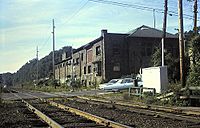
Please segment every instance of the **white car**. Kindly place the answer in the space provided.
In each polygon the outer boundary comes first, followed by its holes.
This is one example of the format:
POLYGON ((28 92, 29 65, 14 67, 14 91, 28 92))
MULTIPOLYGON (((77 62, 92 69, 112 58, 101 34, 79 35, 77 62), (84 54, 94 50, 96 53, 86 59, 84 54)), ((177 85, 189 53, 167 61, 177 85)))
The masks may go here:
POLYGON ((111 80, 107 83, 101 84, 99 85, 99 89, 105 90, 104 89, 104 88, 111 85, 116 83, 120 83, 123 79, 113 79, 111 80))
POLYGON ((102 89, 107 90, 117 91, 130 88, 133 87, 133 81, 135 81, 131 78, 123 78, 125 79, 121 79, 121 81, 115 83, 107 86, 103 86, 105 87, 102 89))

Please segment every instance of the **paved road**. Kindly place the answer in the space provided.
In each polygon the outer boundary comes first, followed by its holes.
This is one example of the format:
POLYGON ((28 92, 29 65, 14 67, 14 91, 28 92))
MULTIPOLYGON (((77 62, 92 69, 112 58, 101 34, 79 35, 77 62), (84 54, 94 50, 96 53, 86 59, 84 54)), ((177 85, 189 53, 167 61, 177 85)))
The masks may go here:
MULTIPOLYGON (((26 91, 21 91, 17 93, 15 93, 24 99, 26 99, 35 98, 32 95, 42 98, 60 97, 61 96, 67 97, 76 96, 92 95, 99 95, 107 93, 111 93, 112 92, 108 92, 101 90, 89 90, 91 91, 86 91, 70 92, 58 92, 52 93, 42 92, 26 91)), ((1 96, 3 100, 15 100, 20 99, 14 95, 15 94, 9 93, 2 93, 1 96)))
POLYGON ((92 90, 88 91, 84 90, 86 91, 71 92, 63 93, 64 92, 60 92, 54 93, 61 96, 71 97, 69 96, 77 96, 92 95, 99 95, 104 94, 111 93, 113 92, 107 92, 103 90, 92 90))

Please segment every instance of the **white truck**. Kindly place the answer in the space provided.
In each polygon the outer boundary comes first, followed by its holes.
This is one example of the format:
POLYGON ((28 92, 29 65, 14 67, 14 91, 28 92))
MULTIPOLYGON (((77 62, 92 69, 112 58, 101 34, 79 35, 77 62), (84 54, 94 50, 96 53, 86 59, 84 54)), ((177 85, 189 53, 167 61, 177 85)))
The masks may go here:
POLYGON ((143 87, 151 88, 155 88, 156 89, 156 93, 161 93, 167 90, 168 86, 168 79, 167 66, 160 66, 158 67, 154 67, 144 68, 142 69, 142 73, 143 87))

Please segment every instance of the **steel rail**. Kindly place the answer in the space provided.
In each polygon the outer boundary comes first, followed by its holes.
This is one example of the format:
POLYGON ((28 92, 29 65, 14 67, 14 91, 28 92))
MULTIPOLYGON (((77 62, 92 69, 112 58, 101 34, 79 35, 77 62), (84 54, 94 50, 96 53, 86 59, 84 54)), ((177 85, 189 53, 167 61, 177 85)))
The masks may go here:
POLYGON ((95 115, 79 110, 75 108, 70 107, 65 105, 54 102, 50 100, 44 99, 37 96, 35 96, 26 92, 25 95, 28 95, 38 99, 44 102, 48 102, 51 105, 64 110, 69 112, 74 113, 77 115, 84 117, 90 120, 94 121, 98 124, 99 124, 103 125, 107 127, 118 128, 132 128, 129 126, 125 125, 109 120, 95 115))
POLYGON ((110 120, 94 115, 91 114, 77 109, 64 105, 48 100, 46 101, 53 106, 55 106, 64 110, 68 111, 72 113, 74 113, 81 116, 96 122, 97 123, 101 124, 108 127, 119 128, 131 128, 130 126, 124 125, 110 120))
POLYGON ((49 117, 37 109, 27 102, 22 98, 18 95, 14 93, 13 94, 10 90, 10 94, 11 93, 20 99, 21 99, 22 102, 26 104, 25 105, 29 108, 28 109, 34 113, 40 118, 44 121, 50 126, 53 128, 65 128, 59 124, 55 121, 53 120, 49 117))
MULTIPOLYGON (((189 115, 193 115, 200 116, 200 111, 190 110, 186 110, 178 108, 176 108, 161 106, 147 105, 131 104, 122 102, 118 101, 120 102, 115 103, 117 102, 113 102, 114 104, 119 105, 133 107, 137 108, 150 109, 155 110, 168 112, 172 113, 176 113, 189 115)), ((108 101, 100 99, 89 98, 80 96, 77 96, 77 98, 88 100, 99 102, 107 103, 111 103, 113 101, 108 101)))
MULTIPOLYGON (((141 111, 135 110, 134 112, 140 113, 142 114, 153 115, 169 118, 173 119, 182 120, 188 121, 196 123, 200 123, 200 120, 194 117, 182 115, 177 115, 179 114, 183 114, 192 115, 190 114, 196 115, 200 115, 200 113, 199 113, 195 111, 191 111, 181 110, 177 108, 175 110, 175 108, 173 109, 165 107, 162 108, 161 106, 155 106, 141 105, 143 106, 138 105, 125 103, 121 102, 115 103, 116 102, 111 102, 103 100, 95 99, 86 98, 86 97, 77 96, 77 98, 79 98, 85 100, 97 102, 108 103, 108 104, 112 103, 114 105, 118 105, 126 107, 130 107, 135 108, 142 109, 141 111), (152 114, 153 113, 155 114, 152 114)), ((74 99, 72 98, 67 98, 72 100, 74 99)))

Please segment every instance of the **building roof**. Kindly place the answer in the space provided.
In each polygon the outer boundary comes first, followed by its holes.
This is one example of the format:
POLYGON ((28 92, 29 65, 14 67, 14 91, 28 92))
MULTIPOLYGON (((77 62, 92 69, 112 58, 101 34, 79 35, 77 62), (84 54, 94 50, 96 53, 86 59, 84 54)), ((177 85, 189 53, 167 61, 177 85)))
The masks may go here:
POLYGON ((89 48, 95 44, 103 39, 103 37, 101 35, 100 37, 90 42, 83 47, 87 49, 89 48))
MULTIPOLYGON (((129 34, 128 37, 149 37, 158 38, 162 38, 163 34, 163 31, 153 28, 152 28, 144 25, 140 27, 133 30, 127 33, 129 34)), ((178 36, 170 33, 166 33, 166 38, 178 38, 178 36)))
POLYGON ((96 43, 102 40, 103 38, 101 35, 100 37, 82 46, 78 48, 74 51, 72 52, 75 53, 76 53, 84 49, 89 49, 90 48, 96 43))

